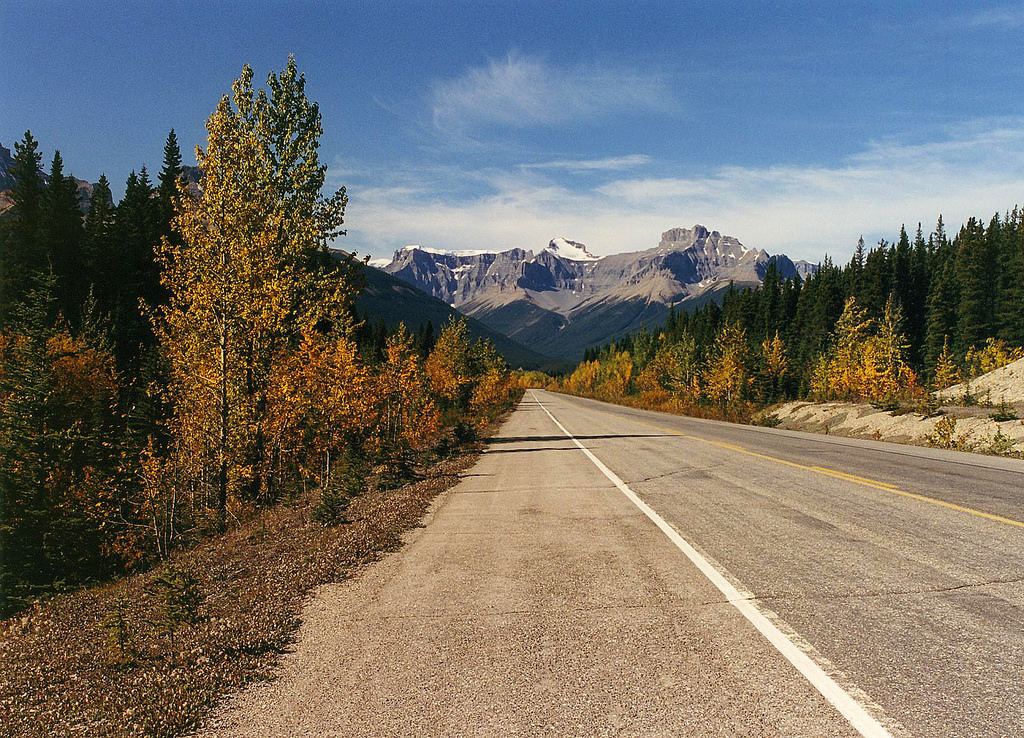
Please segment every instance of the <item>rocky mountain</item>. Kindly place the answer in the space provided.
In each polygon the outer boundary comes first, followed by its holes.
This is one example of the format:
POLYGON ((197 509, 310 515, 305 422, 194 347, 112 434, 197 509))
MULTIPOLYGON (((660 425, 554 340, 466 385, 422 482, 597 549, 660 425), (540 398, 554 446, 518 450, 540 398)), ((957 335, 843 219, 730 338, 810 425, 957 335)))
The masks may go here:
POLYGON ((663 322, 670 306, 693 307, 719 297, 731 282, 738 287, 759 285, 772 262, 783 277, 809 273, 814 266, 745 246, 736 239, 696 224, 692 229, 676 228, 666 231, 657 247, 642 251, 598 257, 590 253, 583 244, 559 238, 537 253, 517 248, 501 252, 473 251, 447 251, 411 246, 398 250, 383 270, 444 301, 533 350, 570 361, 580 358, 587 347, 612 340, 630 331, 663 322))
MULTIPOLYGON (((9 192, 16 181, 10 171, 14 164, 14 160, 11 150, 0 144, 0 216, 14 205, 9 192)), ((95 185, 87 181, 75 178, 78 193, 79 205, 83 213, 87 212, 90 199, 95 185)), ((41 181, 46 186, 49 182, 49 177, 41 167, 39 171, 41 181)))
POLYGON ((10 189, 14 183, 14 177, 10 174, 10 170, 13 166, 14 162, 11 150, 0 144, 0 191, 10 189))
MULTIPOLYGON (((430 320, 437 332, 453 317, 460 317, 460 313, 450 305, 372 266, 363 270, 365 285, 357 297, 356 306, 359 314, 374 322, 382 320, 393 328, 402 322, 413 334, 430 320)), ((468 318, 468 328, 472 336, 489 340, 513 368, 534 369, 557 371, 567 369, 568 365, 532 350, 522 345, 473 318, 468 318)), ((345 252, 335 251, 335 258, 344 258, 345 252)))

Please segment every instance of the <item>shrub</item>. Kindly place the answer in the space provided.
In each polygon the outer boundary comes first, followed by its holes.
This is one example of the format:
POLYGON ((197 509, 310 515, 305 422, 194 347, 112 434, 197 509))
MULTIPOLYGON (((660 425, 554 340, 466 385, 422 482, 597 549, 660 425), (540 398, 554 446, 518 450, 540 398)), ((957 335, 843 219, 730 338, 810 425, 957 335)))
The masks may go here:
POLYGON ((937 421, 933 433, 927 436, 927 441, 930 446, 947 449, 968 451, 972 449, 972 445, 968 443, 966 434, 956 435, 957 419, 951 416, 944 416, 937 421))
POLYGON ((166 566, 152 581, 146 591, 156 595, 161 601, 159 619, 156 624, 164 626, 167 630, 173 647, 175 632, 181 625, 195 624, 199 619, 199 611, 204 598, 199 588, 200 581, 193 571, 173 563, 166 566))
POLYGON ((1021 453, 1015 450, 1015 441, 998 430, 983 449, 987 453, 1002 456, 1019 456, 1021 453))
POLYGON ((1012 407, 1006 402, 1004 397, 997 407, 996 411, 989 416, 992 419, 998 422, 1004 422, 1018 419, 1018 416, 1012 407))
POLYGON ((761 416, 754 419, 752 424, 757 426, 774 428, 780 425, 781 420, 776 414, 769 414, 767 415, 761 416))
POLYGON ((126 593, 121 593, 112 600, 111 607, 101 623, 107 632, 107 641, 115 661, 120 664, 126 664, 130 662, 134 655, 135 638, 137 627, 130 610, 130 601, 126 593))
POLYGON ((353 499, 363 494, 366 490, 366 475, 365 462, 354 447, 349 446, 340 460, 328 474, 326 483, 321 490, 319 498, 311 511, 312 519, 325 526, 335 525, 345 521, 345 515, 353 499))

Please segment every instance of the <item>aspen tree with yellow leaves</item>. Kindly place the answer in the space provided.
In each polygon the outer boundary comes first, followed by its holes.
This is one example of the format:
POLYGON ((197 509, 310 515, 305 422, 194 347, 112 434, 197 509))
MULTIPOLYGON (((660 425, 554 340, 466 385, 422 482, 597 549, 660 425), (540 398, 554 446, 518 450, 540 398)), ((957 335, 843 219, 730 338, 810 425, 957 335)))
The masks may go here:
POLYGON ((710 353, 702 385, 705 395, 714 403, 725 405, 745 400, 752 380, 749 369, 749 352, 746 342, 746 334, 744 329, 736 323, 728 323, 723 326, 718 335, 710 353))
POLYGON ((207 122, 208 145, 196 153, 202 175, 200 196, 194 198, 181 186, 173 222, 181 241, 165 239, 156 254, 169 303, 153 312, 154 328, 169 359, 174 416, 171 427, 177 466, 223 525, 230 495, 263 502, 271 500, 271 458, 268 452, 268 399, 278 378, 273 374, 281 353, 291 348, 320 322, 336 316, 353 293, 351 284, 326 269, 322 255, 328 239, 340 231, 346 199, 343 189, 326 201, 320 194, 325 172, 316 157, 320 126, 318 109, 304 97, 304 81, 291 59, 282 75, 270 74, 271 97, 252 88, 252 70, 247 66, 207 122))
POLYGON ((377 454, 405 454, 411 450, 422 449, 438 436, 440 428, 440 417, 438 409, 430 396, 429 380, 420 363, 411 334, 402 326, 387 339, 384 358, 373 381, 374 421, 371 432, 371 444, 377 454))

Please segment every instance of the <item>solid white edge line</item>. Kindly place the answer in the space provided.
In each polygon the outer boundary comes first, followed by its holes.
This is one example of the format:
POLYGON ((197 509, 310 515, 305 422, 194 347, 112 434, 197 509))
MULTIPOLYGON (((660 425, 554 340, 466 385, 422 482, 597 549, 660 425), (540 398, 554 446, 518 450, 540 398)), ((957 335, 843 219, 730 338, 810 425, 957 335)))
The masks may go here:
POLYGON ((535 392, 530 391, 534 400, 556 425, 630 501, 635 504, 684 554, 746 619, 838 710, 859 733, 867 738, 894 738, 888 730, 803 651, 799 648, 748 599, 741 594, 731 582, 657 513, 644 502, 613 472, 563 426, 537 397, 535 392))

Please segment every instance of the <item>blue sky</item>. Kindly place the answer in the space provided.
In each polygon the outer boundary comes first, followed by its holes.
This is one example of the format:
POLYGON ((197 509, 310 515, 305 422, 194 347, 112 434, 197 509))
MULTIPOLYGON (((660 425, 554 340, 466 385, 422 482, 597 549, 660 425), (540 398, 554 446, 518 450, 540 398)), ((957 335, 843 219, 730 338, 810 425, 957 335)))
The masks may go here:
POLYGON ((541 248, 555 235, 584 241, 596 254, 650 248, 667 228, 702 223, 751 245, 816 261, 826 252, 845 260, 861 233, 870 243, 923 221, 928 231, 939 213, 954 226, 970 215, 989 216, 1024 200, 1024 3, 742 3, 363 2, 341 3, 62 2, 6 0, 0 4, 0 142, 9 147, 30 127, 48 159, 57 147, 75 175, 93 181, 104 171, 120 194, 129 171, 145 164, 158 171, 164 137, 173 125, 187 154, 204 139, 204 121, 246 61, 262 79, 294 53, 323 115, 322 159, 330 166, 329 182, 348 186, 350 202, 344 246, 376 257, 409 243, 445 248, 541 248))

